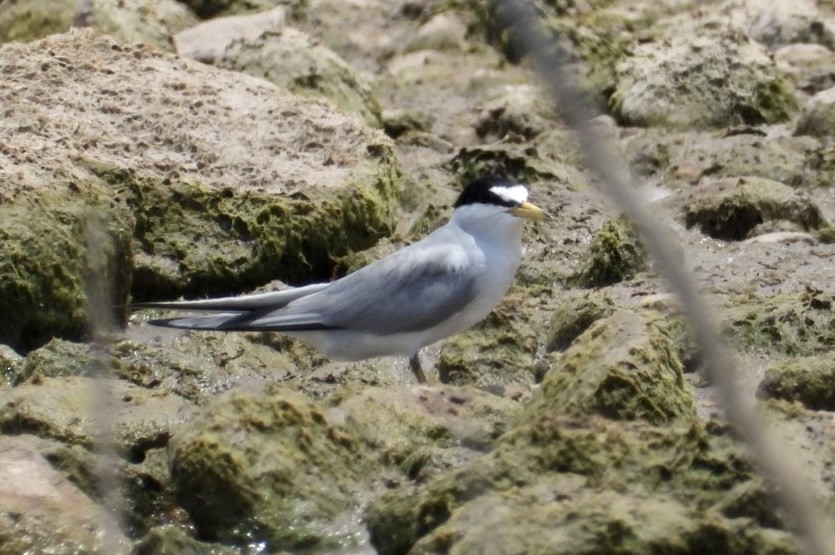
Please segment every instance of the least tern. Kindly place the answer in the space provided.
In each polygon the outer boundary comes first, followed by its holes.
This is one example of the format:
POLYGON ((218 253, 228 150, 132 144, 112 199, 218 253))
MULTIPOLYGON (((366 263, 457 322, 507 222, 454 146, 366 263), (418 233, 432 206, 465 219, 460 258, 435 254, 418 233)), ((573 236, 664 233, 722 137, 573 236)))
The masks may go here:
POLYGON ((332 359, 357 360, 390 355, 403 355, 409 358, 411 369, 419 383, 427 383, 418 356, 420 349, 466 329, 483 319, 501 300, 510 286, 521 259, 523 220, 542 220, 545 212, 527 201, 528 188, 501 177, 486 176, 469 183, 456 200, 451 220, 422 239, 335 281, 266 293, 206 300, 140 303, 133 307, 222 312, 211 315, 178 317, 149 321, 151 325, 193 330, 242 331, 277 331, 309 343, 332 359))

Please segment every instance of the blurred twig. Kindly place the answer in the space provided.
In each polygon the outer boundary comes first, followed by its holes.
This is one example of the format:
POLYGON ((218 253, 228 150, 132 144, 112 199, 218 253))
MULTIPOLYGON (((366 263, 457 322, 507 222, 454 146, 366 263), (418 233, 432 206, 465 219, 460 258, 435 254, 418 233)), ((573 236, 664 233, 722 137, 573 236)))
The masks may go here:
POLYGON ((625 163, 599 131, 590 122, 598 113, 561 61, 567 58, 557 41, 546 33, 529 3, 522 0, 490 0, 500 22, 511 31, 511 46, 521 52, 527 53, 555 101, 564 120, 574 131, 587 167, 599 178, 599 188, 623 210, 638 231, 660 270, 682 302, 690 328, 702 355, 705 372, 716 386, 727 418, 748 446, 761 470, 770 482, 776 498, 782 505, 790 522, 808 553, 816 555, 835 555, 835 533, 818 506, 806 476, 760 421, 738 384, 736 366, 728 353, 706 302, 699 296, 694 278, 678 260, 679 248, 664 227, 664 219, 654 205, 651 210, 642 201, 625 163))
POLYGON ((97 480, 104 507, 113 518, 101 522, 103 532, 101 552, 117 554, 124 551, 120 545, 121 532, 118 528, 125 508, 121 494, 118 473, 120 460, 113 427, 115 420, 115 404, 111 398, 112 394, 108 386, 111 366, 107 347, 115 326, 113 315, 114 297, 109 254, 112 248, 112 240, 107 231, 106 223, 95 214, 91 214, 84 226, 84 240, 86 255, 85 289, 90 340, 92 350, 91 375, 94 379, 95 389, 90 410, 96 450, 99 455, 96 471, 97 480))

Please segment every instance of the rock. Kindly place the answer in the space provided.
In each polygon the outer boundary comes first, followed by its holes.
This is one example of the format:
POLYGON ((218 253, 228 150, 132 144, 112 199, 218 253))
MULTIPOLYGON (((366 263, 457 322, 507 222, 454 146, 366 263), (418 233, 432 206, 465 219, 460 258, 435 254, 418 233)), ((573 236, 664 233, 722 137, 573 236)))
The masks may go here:
POLYGON ((22 438, 0 436, 0 549, 6 553, 52 553, 57 554, 96 553, 128 554, 130 544, 108 512, 96 504, 56 470, 36 451, 28 447, 22 438))
POLYGON ((738 299, 721 313, 721 320, 729 335, 737 345, 746 349, 782 356, 813 356, 830 352, 835 341, 835 315, 832 310, 835 305, 835 295, 830 292, 810 289, 802 292, 793 292, 752 298, 748 297, 738 299))
POLYGON ((281 87, 300 95, 326 99, 346 114, 357 114, 371 127, 382 127, 381 109, 370 82, 330 49, 319 44, 304 32, 285 26, 280 31, 266 32, 253 39, 243 39, 232 42, 214 62, 217 66, 241 72, 267 80, 281 87))
POLYGON ((424 132, 431 128, 433 117, 428 114, 402 109, 383 110, 381 114, 386 134, 395 139, 408 132, 424 132))
POLYGON ((481 113, 476 129, 477 136, 484 138, 500 139, 509 133, 517 134, 529 139, 554 126, 555 115, 539 88, 532 85, 523 84, 502 87, 497 91, 477 106, 481 113))
POLYGON ((614 303, 608 294, 595 291, 586 292, 581 296, 572 298, 558 306, 551 316, 545 341, 546 352, 564 351, 595 322, 612 314, 615 309, 614 303))
POLYGON ((686 227, 699 226, 702 232, 714 238, 733 241, 745 239, 756 226, 770 220, 784 220, 795 223, 806 231, 825 227, 826 223, 820 210, 807 196, 777 181, 756 177, 736 177, 708 181, 679 195, 672 201, 683 215, 686 227))
POLYGON ((608 222, 594 234, 586 252, 582 256, 579 267, 568 281, 572 286, 590 288, 606 286, 634 278, 639 272, 646 270, 648 266, 647 255, 631 226, 625 219, 619 218, 608 222))
POLYGON ((406 41, 403 52, 411 52, 423 50, 463 50, 467 45, 467 26, 458 14, 452 11, 445 11, 432 16, 416 30, 413 36, 406 41))
POLYGON ((152 528, 134 547, 130 555, 179 555, 183 554, 194 555, 237 555, 241 552, 235 548, 223 546, 219 544, 199 541, 187 535, 179 528, 169 525, 165 525, 152 528))
POLYGON ((797 109, 797 101, 788 79, 776 66, 763 47, 747 38, 742 32, 731 29, 717 30, 703 29, 696 38, 677 29, 670 37, 640 44, 634 47, 632 56, 623 58, 617 65, 617 85, 609 102, 615 117, 623 124, 630 125, 681 128, 715 128, 738 124, 753 125, 782 122, 789 119, 797 109))
MULTIPOLYGON (((174 0, 122 0, 118 2, 107 0, 91 0, 91 10, 86 23, 99 31, 110 34, 125 42, 141 42, 163 50, 173 51, 172 35, 196 23, 197 19, 185 6, 174 0)), ((0 3, 0 42, 36 40, 55 33, 63 33, 69 30, 78 14, 78 2, 52 2, 48 0, 18 0, 14 2, 0 3)))
POLYGON ((835 412, 835 362, 830 353, 808 357, 800 357, 778 360, 767 367, 765 375, 758 388, 758 396, 762 398, 774 398, 800 402, 809 409, 835 412))
POLYGON ((545 148, 539 149, 535 146, 529 145, 518 137, 510 135, 492 143, 461 148, 447 163, 447 167, 464 183, 484 174, 499 174, 521 183, 532 184, 542 181, 552 181, 567 182, 572 172, 561 160, 555 160, 552 156, 563 156, 562 152, 556 153, 545 148))
POLYGON ((816 93, 804 107, 797 122, 795 130, 796 135, 804 135, 818 137, 830 137, 835 135, 835 86, 816 93))
POLYGON ((0 344, 0 373, 2 373, 3 381, 8 383, 14 381, 19 371, 19 368, 23 360, 23 357, 6 345, 0 344))
POLYGON ((357 547, 360 524, 356 520, 358 481, 369 479, 376 471, 360 440, 345 427, 331 423, 316 405, 300 394, 274 386, 261 393, 234 393, 208 406, 202 414, 176 432, 169 447, 172 477, 179 501, 189 513, 201 537, 210 541, 241 544, 262 543, 268 551, 310 549, 346 550, 357 547))
POLYGON ((750 37, 773 49, 786 45, 796 43, 819 44, 831 50, 835 49, 835 28, 820 12, 813 1, 806 0, 785 0, 766 3, 762 3, 762 7, 752 16, 748 32, 750 37))
POLYGON ((537 333, 532 324, 522 291, 511 294, 483 320, 471 328, 445 341, 442 345, 437 364, 440 381, 447 384, 488 386, 499 385, 528 385, 534 382, 533 367, 537 346, 537 333))
POLYGON ((549 370, 544 376, 541 387, 535 392, 524 410, 525 420, 543 414, 594 413, 615 419, 643 419, 656 423, 694 416, 694 403, 691 390, 683 378, 682 365, 673 342, 658 319, 646 313, 635 313, 618 310, 594 323, 563 352, 552 356, 549 370))
POLYGON ((496 438, 506 431, 508 424, 519 408, 519 403, 472 387, 434 387, 365 388, 339 402, 333 410, 380 454, 385 462, 397 466, 410 479, 424 481, 435 474, 470 461, 489 450, 496 438))
POLYGON ((796 553, 791 534, 773 529, 776 518, 765 488, 742 450, 722 428, 693 421, 680 421, 656 427, 642 420, 624 424, 586 415, 579 418, 544 415, 504 434, 492 452, 460 469, 441 474, 425 484, 389 491, 371 502, 367 517, 372 543, 380 554, 481 551, 485 545, 495 546, 497 552, 513 551, 571 553, 594 551, 604 542, 606 552, 642 553, 670 549, 693 553, 707 544, 718 545, 723 552, 796 553), (741 487, 748 487, 748 505, 732 505, 741 487), (618 529, 634 532, 611 534, 614 521, 618 529))
POLYGON ((778 49, 774 55, 776 61, 789 67, 795 83, 796 88, 808 94, 813 94, 835 86, 835 52, 818 44, 790 44, 778 49))
POLYGON ((0 100, 7 114, 0 122, 0 176, 16 175, 15 180, 0 179, 0 235, 6 245, 0 258, 0 312, 17 315, 0 324, 0 341, 27 350, 41 345, 54 335, 78 339, 86 330, 85 275, 106 276, 114 283, 116 301, 123 304, 132 278, 134 298, 168 298, 183 294, 208 294, 249 288, 282 276, 287 281, 325 279, 338 258, 352 250, 368 247, 393 229, 397 182, 390 140, 319 102, 304 100, 264 82, 86 32, 51 37, 31 45, 11 44, 0 49, 0 66, 5 84, 0 100), (104 221, 110 244, 98 242, 96 248, 108 253, 107 268, 85 268, 84 226, 95 218, 104 221), (135 250, 133 277, 130 271, 131 249, 135 250))
POLYGON ((235 42, 244 42, 256 40, 265 33, 278 31, 287 24, 288 14, 288 7, 281 5, 267 11, 253 14, 222 17, 212 19, 185 29, 176 34, 173 38, 177 53, 181 56, 212 64, 221 59, 225 51, 235 42))
POLYGON ((643 496, 639 494, 624 494, 614 491, 590 492, 578 487, 569 479, 558 478, 551 481, 544 480, 533 486, 508 492, 486 494, 479 498, 479 503, 468 503, 452 514, 449 520, 416 543, 409 552, 416 555, 441 553, 450 548, 462 552, 482 552, 487 546, 496 553, 522 552, 570 555, 578 553, 603 552, 642 553, 699 550, 704 544, 724 553, 745 553, 749 550, 759 553, 781 554, 794 553, 794 541, 789 533, 756 526, 747 519, 732 519, 708 512, 701 512, 666 495, 643 496))
POLYGON ((193 410, 191 403, 170 393, 146 389, 114 379, 96 379, 74 376, 46 378, 12 388, 0 389, 0 431, 7 434, 31 434, 89 448, 96 444, 104 426, 110 426, 118 449, 129 457, 140 458, 149 449, 166 445, 173 429, 191 417, 193 410), (90 416, 103 413, 107 419, 100 421, 90 416))
POLYGON ((648 180, 673 190, 687 189, 706 180, 713 180, 719 177, 757 176, 777 181, 793 187, 812 188, 826 183, 833 175, 819 162, 821 145, 817 140, 810 137, 777 136, 768 138, 760 129, 744 127, 726 132, 668 131, 657 129, 645 129, 621 141, 631 165, 635 171, 648 180))

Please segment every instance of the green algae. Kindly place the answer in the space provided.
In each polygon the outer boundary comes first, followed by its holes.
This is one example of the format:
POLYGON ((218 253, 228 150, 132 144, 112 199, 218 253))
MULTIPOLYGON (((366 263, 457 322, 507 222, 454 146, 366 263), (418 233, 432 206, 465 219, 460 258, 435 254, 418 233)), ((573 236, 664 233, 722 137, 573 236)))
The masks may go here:
POLYGON ((807 196, 782 183, 764 178, 747 176, 725 178, 709 182, 694 190, 681 201, 685 215, 685 224, 689 227, 698 226, 706 235, 725 240, 742 240, 758 224, 773 220, 782 220, 795 223, 805 230, 812 230, 825 227, 827 223, 820 210, 807 196))
POLYGON ((437 365, 440 382, 457 385, 496 385, 529 384, 535 380, 532 371, 537 345, 537 333, 530 321, 530 315, 524 310, 524 292, 515 291, 483 320, 471 328, 445 341, 439 354, 437 365))
POLYGON ((337 403, 336 408, 345 414, 346 420, 373 449, 384 463, 397 468, 401 474, 411 480, 426 480, 429 476, 459 465, 487 451, 493 443, 507 428, 507 424, 520 408, 518 402, 470 387, 448 387, 416 388, 407 386, 400 388, 383 388, 367 387, 360 390, 343 389, 329 399, 329 404, 337 403))
POLYGON ((499 141, 498 143, 461 148, 457 154, 448 162, 447 167, 463 182, 468 182, 482 175, 490 174, 506 176, 512 180, 524 183, 529 183, 544 179, 553 179, 557 175, 538 162, 530 148, 523 145, 514 145, 505 141, 499 141))
POLYGON ((590 291, 579 297, 574 297, 556 307, 551 316, 545 338, 545 347, 547 352, 563 351, 569 347, 573 341, 583 333, 595 322, 610 315, 615 309, 613 301, 607 294, 594 291, 590 291))
POLYGON ((35 40, 51 34, 65 32, 72 21, 76 9, 75 5, 67 3, 43 2, 8 2, 0 6, 0 42, 6 42, 15 41, 26 42, 35 40))
POLYGON ((326 99, 343 112, 358 115, 371 127, 382 127, 382 110, 370 83, 362 77, 360 73, 329 48, 319 44, 302 32, 294 29, 285 29, 277 33, 268 32, 260 36, 253 42, 237 42, 230 46, 216 65, 264 79, 302 96, 326 99))
MULTIPOLYGON (((118 201, 108 202, 97 185, 73 184, 63 194, 57 191, 26 198, 0 206, 0 239, 4 246, 0 255, 0 313, 5 315, 0 324, 0 341, 20 351, 27 351, 43 344, 55 335, 76 339, 85 337, 89 319, 86 290, 95 281, 108 284, 114 294, 113 304, 123 304, 130 286, 131 274, 131 232, 134 224, 131 215, 118 201), (88 227, 93 222, 105 222, 97 235, 98 241, 93 244, 88 243, 88 227)), ((113 319, 122 320, 125 313, 117 309, 113 319)))
POLYGON ((594 413, 614 419, 643 419, 656 423, 695 416, 693 396, 682 375, 682 365, 674 344, 658 321, 658 315, 615 310, 610 316, 598 320, 577 338, 566 350, 550 359, 550 370, 545 374, 541 387, 535 392, 523 413, 523 419, 545 414, 594 413))
POLYGON ((145 536, 134 545, 131 555, 179 555, 183 554, 194 555, 240 555, 240 550, 215 543, 203 542, 189 536, 181 528, 171 525, 153 527, 145 536))
POLYGON ((372 543, 380 554, 397 554, 409 552, 436 553, 451 551, 477 537, 519 538, 523 546, 541 545, 540 534, 518 535, 519 511, 538 522, 547 515, 558 516, 546 528, 568 542, 578 518, 588 525, 584 552, 644 553, 667 546, 680 546, 676 552, 699 552, 700 548, 727 546, 726 553, 794 553, 790 535, 771 526, 781 521, 774 514, 761 481, 741 448, 722 427, 688 420, 657 427, 644 421, 617 423, 591 416, 563 417, 548 415, 524 423, 501 437, 493 451, 465 467, 434 478, 427 483, 386 493, 371 503, 367 517, 372 543), (464 516, 485 507, 499 507, 496 497, 510 502, 500 514, 508 517, 496 519, 482 513, 481 525, 464 516), (655 518, 636 522, 635 516, 644 503, 654 507, 655 518), (748 488, 749 505, 728 501, 739 497, 739 487, 748 488), (639 533, 650 522, 657 522, 658 531, 639 533), (618 522, 624 533, 612 533, 612 522, 618 522), (670 509, 684 518, 664 518, 670 509))
POLYGON ((387 150, 378 154, 386 161, 377 174, 347 185, 339 192, 328 197, 315 191, 294 198, 248 192, 236 193, 232 189, 214 190, 195 182, 147 177, 132 171, 91 163, 89 168, 110 184, 133 210, 136 220, 135 241, 144 256, 137 257, 132 294, 138 299, 163 298, 188 294, 216 294, 247 289, 278 278, 291 283, 328 279, 339 258, 352 250, 365 249, 393 231, 394 212, 391 200, 396 194, 396 180, 390 165, 392 153, 387 150))
POLYGON ((759 397, 798 401, 808 408, 814 410, 835 411, 835 363, 830 352, 815 356, 801 357, 779 360, 769 365, 757 392, 759 397))
POLYGON ((348 548, 353 541, 351 532, 335 525, 339 518, 357 506, 356 483, 374 473, 375 468, 366 457, 362 443, 346 428, 328 422, 321 410, 305 396, 279 387, 268 387, 264 394, 235 393, 210 405, 202 414, 177 431, 169 445, 172 479, 180 502, 190 514, 202 538, 238 545, 263 542, 269 551, 348 548))
POLYGON ((608 221, 593 237, 587 251, 582 257, 577 271, 567 280, 571 286, 587 288, 602 287, 631 279, 648 267, 647 255, 631 225, 623 218, 608 221))
POLYGON ((735 304, 723 310, 721 320, 735 343, 743 348, 761 350, 777 356, 811 356, 831 352, 835 346, 835 317, 832 308, 835 303, 835 294, 812 289, 802 292, 783 293, 761 298, 746 297, 735 300, 735 304))

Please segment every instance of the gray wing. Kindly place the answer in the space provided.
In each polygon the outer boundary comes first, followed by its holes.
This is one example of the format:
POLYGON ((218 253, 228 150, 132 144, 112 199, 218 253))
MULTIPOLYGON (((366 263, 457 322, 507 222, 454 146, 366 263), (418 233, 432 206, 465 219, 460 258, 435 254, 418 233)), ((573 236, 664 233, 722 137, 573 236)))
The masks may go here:
POLYGON ((433 242, 426 244, 421 242, 404 249, 342 278, 319 292, 296 300, 283 309, 262 311, 241 315, 227 322, 222 329, 281 330, 343 329, 373 333, 381 335, 422 330, 442 322, 464 308, 475 297, 477 277, 483 269, 483 262, 478 251, 454 244, 433 242))

